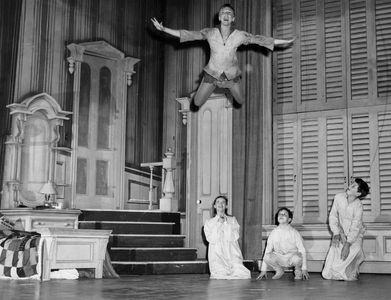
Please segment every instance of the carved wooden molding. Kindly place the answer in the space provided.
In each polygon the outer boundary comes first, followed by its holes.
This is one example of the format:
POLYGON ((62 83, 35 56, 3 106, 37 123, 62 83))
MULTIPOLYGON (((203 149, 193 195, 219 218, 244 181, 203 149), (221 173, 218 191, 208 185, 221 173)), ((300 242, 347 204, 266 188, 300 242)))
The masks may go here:
POLYGON ((45 182, 50 181, 55 182, 55 165, 57 146, 60 136, 59 128, 72 112, 62 110, 57 101, 51 96, 46 93, 41 93, 28 98, 20 103, 13 103, 7 106, 12 117, 12 121, 11 134, 7 137, 6 148, 6 165, 4 169, 3 194, 2 208, 10 208, 15 207, 22 203, 28 206, 33 207, 39 205, 43 199, 43 195, 39 193, 40 189, 45 182))
POLYGON ((125 54, 104 41, 98 41, 94 42, 88 42, 76 44, 74 43, 68 45, 67 47, 70 52, 70 55, 67 59, 69 66, 68 68, 71 75, 75 70, 75 64, 79 62, 80 63, 84 61, 84 55, 88 55, 101 57, 107 59, 116 60, 122 62, 123 71, 127 85, 130 86, 132 82, 131 76, 135 73, 134 66, 141 60, 133 57, 125 57, 125 54))
POLYGON ((176 101, 180 103, 180 107, 181 106, 179 111, 182 115, 182 123, 185 125, 187 125, 188 114, 190 111, 190 103, 191 99, 188 97, 184 97, 180 98, 176 98, 176 101))

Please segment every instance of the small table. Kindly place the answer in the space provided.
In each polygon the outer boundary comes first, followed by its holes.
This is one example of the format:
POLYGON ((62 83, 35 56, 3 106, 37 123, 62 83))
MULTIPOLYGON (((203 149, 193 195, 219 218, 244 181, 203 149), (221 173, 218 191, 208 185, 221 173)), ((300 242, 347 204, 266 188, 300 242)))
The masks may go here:
POLYGON ((95 278, 102 278, 103 269, 103 265, 105 257, 106 249, 111 230, 97 230, 81 229, 59 228, 42 228, 35 230, 41 234, 42 241, 41 254, 42 263, 41 278, 42 281, 50 280, 50 271, 53 269, 95 268, 95 278))

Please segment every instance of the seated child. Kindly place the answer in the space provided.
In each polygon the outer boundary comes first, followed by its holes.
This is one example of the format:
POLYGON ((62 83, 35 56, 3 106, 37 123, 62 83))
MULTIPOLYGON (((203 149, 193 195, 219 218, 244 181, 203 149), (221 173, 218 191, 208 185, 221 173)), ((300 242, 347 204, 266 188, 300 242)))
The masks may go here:
POLYGON ((284 267, 294 267, 295 279, 309 279, 309 275, 307 270, 306 257, 306 251, 304 247, 302 238, 298 231, 290 225, 293 217, 293 213, 288 208, 284 207, 277 211, 277 227, 270 233, 267 242, 260 273, 257 279, 267 278, 267 266, 272 267, 276 272, 272 279, 278 279, 282 277, 284 273, 284 267))

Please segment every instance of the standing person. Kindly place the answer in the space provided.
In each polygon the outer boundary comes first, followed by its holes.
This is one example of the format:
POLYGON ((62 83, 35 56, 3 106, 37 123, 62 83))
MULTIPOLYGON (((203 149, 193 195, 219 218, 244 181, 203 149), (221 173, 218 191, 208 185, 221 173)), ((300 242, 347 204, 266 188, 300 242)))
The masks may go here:
POLYGON ((358 279, 360 265, 364 260, 364 254, 362 246, 362 241, 365 230, 363 223, 363 207, 361 201, 369 194, 369 188, 366 182, 360 178, 356 178, 354 182, 348 187, 345 193, 335 194, 334 201, 329 216, 329 225, 332 232, 332 237, 331 246, 327 255, 322 273, 323 278, 328 279, 352 281, 358 279))
POLYGON ((229 4, 223 4, 218 13, 219 27, 215 28, 205 28, 199 31, 176 30, 165 27, 154 18, 151 20, 156 29, 165 32, 170 35, 180 38, 180 42, 184 42, 196 40, 207 40, 210 48, 210 59, 207 65, 204 69, 204 75, 200 85, 194 97, 195 110, 204 104, 215 89, 217 87, 229 89, 236 102, 240 104, 244 104, 244 98, 242 94, 240 82, 241 80, 241 74, 236 53, 237 49, 240 45, 257 44, 273 51, 275 45, 287 46, 293 43, 294 39, 290 40, 282 40, 260 35, 255 35, 242 31, 233 28, 235 17, 235 12, 233 7, 229 4))
POLYGON ((261 272, 256 280, 268 277, 267 276, 267 266, 269 266, 275 270, 275 274, 271 279, 278 279, 283 276, 285 267, 294 267, 295 279, 299 280, 304 279, 309 279, 309 275, 307 269, 306 251, 303 244, 303 240, 299 232, 294 228, 290 224, 293 218, 293 213, 288 208, 284 207, 277 210, 277 227, 269 234, 261 268, 261 272))
POLYGON ((240 227, 235 217, 227 215, 227 210, 228 200, 225 196, 221 195, 216 197, 213 203, 214 213, 214 217, 206 221, 204 225, 204 230, 206 238, 209 243, 208 252, 209 269, 211 274, 210 279, 251 279, 251 273, 243 264, 243 257, 238 243, 240 227))

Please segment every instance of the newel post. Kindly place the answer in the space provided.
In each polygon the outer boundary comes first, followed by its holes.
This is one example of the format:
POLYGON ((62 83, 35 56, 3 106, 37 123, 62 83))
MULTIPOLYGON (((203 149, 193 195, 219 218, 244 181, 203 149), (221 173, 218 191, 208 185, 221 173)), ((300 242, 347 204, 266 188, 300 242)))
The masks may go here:
POLYGON ((173 171, 175 168, 175 163, 174 154, 171 149, 170 147, 166 153, 165 152, 165 157, 163 159, 163 168, 165 176, 164 175, 163 192, 164 197, 160 199, 159 209, 163 211, 171 211, 172 207, 172 203, 174 196, 175 191, 173 177, 173 171))

